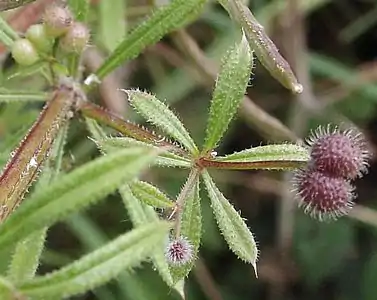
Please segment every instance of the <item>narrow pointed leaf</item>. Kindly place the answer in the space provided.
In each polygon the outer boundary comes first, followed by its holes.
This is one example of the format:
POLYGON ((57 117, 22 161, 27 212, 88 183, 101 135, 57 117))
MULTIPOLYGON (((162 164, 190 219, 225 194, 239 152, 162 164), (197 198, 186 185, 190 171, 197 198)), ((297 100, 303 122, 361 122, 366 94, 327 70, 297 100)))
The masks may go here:
POLYGON ((82 209, 102 199, 110 193, 114 192, 120 185, 136 176, 139 172, 152 163, 157 153, 148 149, 136 148, 118 151, 97 159, 75 170, 69 174, 63 176, 57 181, 45 188, 38 191, 0 226, 0 248, 4 248, 16 241, 24 237, 33 230, 37 230, 50 225, 59 220, 61 220, 74 211, 82 209))
MULTIPOLYGON (((105 152, 132 147, 145 147, 158 150, 159 147, 130 138, 125 137, 113 138, 109 138, 105 137, 107 138, 102 138, 96 141, 97 146, 103 151, 105 152)), ((167 167, 174 167, 189 168, 193 165, 189 160, 176 154, 168 152, 164 152, 159 154, 156 160, 156 165, 167 167)))
POLYGON ((126 61, 135 57, 144 49, 149 45, 153 44, 162 38, 166 34, 185 25, 194 18, 201 12, 206 0, 172 0, 169 4, 158 8, 151 17, 144 22, 128 35, 124 41, 117 47, 96 72, 96 76, 99 80, 103 78, 126 61))
POLYGON ((240 259, 253 265, 253 266, 256 271, 256 262, 258 255, 258 250, 253 235, 248 228, 243 219, 239 214, 224 196, 217 187, 206 170, 202 174, 211 203, 211 204, 218 226, 226 241, 229 247, 240 259))
POLYGON ((249 81, 249 77, 253 66, 253 56, 249 46, 245 37, 243 36, 240 43, 236 44, 227 54, 223 59, 222 67, 218 76, 215 89, 213 93, 206 133, 206 137, 204 145, 204 152, 215 148, 226 131, 243 97, 249 81))
POLYGON ((204 159, 201 163, 204 167, 222 169, 266 169, 285 170, 296 169, 307 163, 310 158, 310 156, 307 148, 305 147, 293 144, 280 144, 278 145, 270 145, 257 147, 248 149, 225 156, 212 159, 204 159))
POLYGON ((226 8, 233 19, 241 26, 244 31, 251 48, 255 53, 261 63, 270 73, 278 81, 285 87, 291 90, 295 93, 301 93, 303 89, 302 85, 298 83, 297 79, 294 74, 288 62, 282 57, 273 41, 269 38, 261 24, 256 19, 248 7, 240 0, 219 0, 220 3, 226 8))
POLYGON ((134 196, 144 203, 155 208, 170 208, 174 207, 175 203, 166 195, 156 187, 146 182, 141 181, 137 180, 133 180, 129 185, 134 196))
MULTIPOLYGON (((135 197, 130 188, 129 185, 122 185, 119 189, 124 204, 126 208, 132 222, 135 227, 139 227, 146 223, 153 222, 159 219, 158 215, 153 208, 144 204, 138 199, 135 197)), ((165 258, 164 253, 164 249, 163 248, 159 249, 156 249, 153 254, 152 259, 153 263, 160 275, 162 279, 166 282, 169 287, 174 287, 173 280, 169 270, 169 267, 165 258)), ((167 240, 168 235, 166 235, 167 240)))
POLYGON ((198 151, 197 147, 189 134, 181 122, 175 114, 162 102, 152 95, 138 90, 124 90, 127 94, 130 102, 141 115, 149 122, 155 125, 160 128, 170 136, 183 145, 185 148, 193 153, 197 153, 198 151))
POLYGON ((111 242, 89 254, 77 261, 57 271, 35 279, 22 285, 18 288, 26 295, 36 299, 47 297, 54 297, 54 299, 66 298, 70 296, 82 293, 104 284, 118 275, 125 270, 129 270, 148 258, 166 237, 171 225, 166 222, 160 221, 147 224, 133 230, 117 238, 111 242))
POLYGON ((181 236, 182 236, 188 239, 193 247, 193 260, 186 264, 182 266, 170 266, 170 271, 173 277, 174 282, 177 283, 184 279, 188 275, 191 270, 193 266, 199 250, 200 243, 202 232, 202 221, 200 201, 199 190, 199 177, 194 187, 185 202, 181 218, 181 236))

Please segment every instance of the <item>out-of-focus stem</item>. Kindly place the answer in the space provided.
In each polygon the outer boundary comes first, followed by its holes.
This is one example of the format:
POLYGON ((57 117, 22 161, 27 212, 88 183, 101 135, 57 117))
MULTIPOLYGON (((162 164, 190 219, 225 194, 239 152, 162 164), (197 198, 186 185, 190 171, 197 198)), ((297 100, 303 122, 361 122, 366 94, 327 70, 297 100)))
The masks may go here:
POLYGON ((99 106, 89 102, 80 101, 77 106, 78 110, 86 117, 93 119, 103 125, 106 125, 118 131, 126 136, 131 137, 137 140, 149 143, 159 147, 168 147, 170 151, 175 153, 179 155, 188 156, 188 152, 171 142, 162 137, 151 132, 135 124, 130 122, 99 106))
POLYGON ((0 11, 8 10, 11 9, 16 8, 34 1, 36 0, 1 0, 0 3, 0 11))
POLYGON ((62 86, 55 91, 51 99, 45 106, 32 127, 21 142, 17 149, 12 152, 11 157, 0 176, 0 222, 2 222, 21 202, 25 193, 29 187, 36 178, 41 169, 42 164, 48 155, 54 140, 63 124, 67 121, 72 113, 74 102, 74 92, 69 88, 62 86))

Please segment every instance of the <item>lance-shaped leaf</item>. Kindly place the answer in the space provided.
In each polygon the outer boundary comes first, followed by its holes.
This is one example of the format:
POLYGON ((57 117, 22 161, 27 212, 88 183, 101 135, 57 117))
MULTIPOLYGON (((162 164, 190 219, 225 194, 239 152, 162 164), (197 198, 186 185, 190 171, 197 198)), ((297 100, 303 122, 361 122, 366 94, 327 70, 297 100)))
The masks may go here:
POLYGON ((170 266, 170 271, 173 277, 174 282, 177 283, 188 275, 192 268, 197 255, 199 249, 202 232, 202 221, 200 201, 199 190, 199 178, 197 178, 197 182, 185 201, 185 204, 182 213, 180 222, 181 222, 180 228, 181 236, 186 237, 192 246, 193 254, 192 252, 193 259, 189 262, 181 266, 170 266))
POLYGON ((216 147, 221 138, 226 131, 243 97, 249 81, 249 78, 253 64, 253 56, 249 46, 245 37, 242 36, 241 42, 235 45, 227 54, 223 59, 222 67, 218 76, 215 89, 213 93, 206 133, 206 137, 204 145, 204 151, 210 150, 216 147))
POLYGON ((241 259, 246 262, 252 264, 256 272, 256 263, 258 255, 258 250, 253 235, 248 228, 243 219, 239 214, 224 196, 217 187, 210 176, 207 171, 204 171, 202 175, 207 189, 213 211, 219 228, 231 250, 241 259))
POLYGON ((253 15, 248 7, 244 4, 242 0, 219 0, 220 3, 226 8, 233 19, 236 22, 242 27, 252 50, 254 50, 257 57, 262 64, 270 73, 278 81, 285 87, 296 93, 301 93, 303 89, 302 85, 298 83, 297 79, 287 61, 282 57, 273 41, 268 36, 264 30, 263 26, 259 23, 253 15))
MULTIPOLYGON (((130 138, 125 137, 113 138, 109 138, 105 137, 107 138, 102 138, 96 141, 97 146, 104 152, 108 152, 116 150, 121 149, 132 147, 145 147, 158 150, 159 147, 130 138)), ((193 165, 189 160, 176 154, 168 152, 162 152, 156 159, 156 164, 160 166, 173 167, 189 168, 193 165)))
POLYGON ((256 147, 238 152, 222 157, 217 157, 213 159, 200 161, 203 167, 209 167, 221 169, 273 169, 277 170, 282 169, 286 170, 299 168, 300 167, 307 163, 310 158, 308 149, 305 147, 293 144, 279 144, 275 145, 269 145, 256 147))
MULTIPOLYGON (((122 197, 123 202, 126 208, 132 222, 135 227, 139 227, 146 223, 153 222, 159 219, 157 214, 152 207, 147 206, 140 201, 132 192, 128 184, 120 186, 119 191, 122 197)), ((154 265, 162 278, 170 287, 174 287, 173 279, 170 273, 169 268, 164 255, 164 249, 156 249, 152 256, 152 260, 154 265)))
POLYGON ((142 116, 151 123, 157 126, 184 146, 185 148, 193 153, 197 153, 198 151, 197 147, 189 134, 181 122, 175 114, 162 102, 152 95, 138 90, 122 90, 128 94, 129 101, 142 116))
POLYGON ((138 199, 146 204, 155 208, 170 208, 174 207, 175 203, 166 195, 156 187, 149 183, 137 180, 133 180, 129 185, 134 196, 138 198, 138 199))
POLYGON ((151 163, 157 154, 149 149, 137 148, 125 149, 99 158, 75 170, 69 174, 62 176, 59 180, 44 188, 38 191, 0 226, 0 247, 4 248, 16 241, 24 237, 33 230, 37 230, 50 225, 57 221, 62 219, 74 211, 82 209, 102 199, 108 194, 113 192, 122 184, 126 181, 130 180, 151 163))
POLYGON ((114 278, 122 272, 138 265, 149 257, 162 242, 165 238, 170 228, 170 223, 159 221, 147 224, 133 230, 117 238, 111 242, 89 254, 77 261, 57 271, 35 279, 29 282, 22 284, 19 288, 22 293, 35 299, 39 299, 47 297, 58 299, 64 298, 85 292, 105 283, 114 278))
POLYGON ((153 44, 162 38, 166 34, 183 26, 197 16, 201 11, 206 1, 207 0, 173 0, 167 5, 165 5, 158 8, 151 17, 144 22, 128 35, 124 41, 117 47, 96 72, 96 78, 101 79, 118 67, 127 60, 134 58, 136 56, 149 45, 153 44))

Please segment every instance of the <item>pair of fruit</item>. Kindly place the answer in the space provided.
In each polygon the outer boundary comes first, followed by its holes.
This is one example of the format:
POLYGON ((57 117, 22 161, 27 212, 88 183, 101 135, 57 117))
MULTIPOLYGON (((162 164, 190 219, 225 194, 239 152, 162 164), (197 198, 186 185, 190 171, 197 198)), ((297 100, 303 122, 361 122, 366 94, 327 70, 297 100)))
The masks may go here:
POLYGON ((11 52, 14 59, 18 64, 26 66, 36 63, 40 58, 40 54, 47 54, 51 52, 56 38, 59 38, 59 45, 62 50, 67 53, 81 53, 88 43, 90 35, 86 26, 79 22, 74 22, 72 14, 68 9, 57 6, 52 6, 45 11, 43 20, 43 24, 36 24, 29 27, 25 34, 25 38, 18 39, 13 44, 11 52))

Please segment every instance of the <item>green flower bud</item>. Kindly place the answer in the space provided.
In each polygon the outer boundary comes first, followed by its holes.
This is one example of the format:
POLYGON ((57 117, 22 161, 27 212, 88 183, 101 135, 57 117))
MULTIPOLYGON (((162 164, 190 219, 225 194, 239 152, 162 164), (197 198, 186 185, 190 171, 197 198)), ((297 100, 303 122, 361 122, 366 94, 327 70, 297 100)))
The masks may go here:
POLYGON ((52 48, 53 44, 53 40, 47 36, 45 29, 45 26, 41 24, 36 24, 29 27, 25 35, 28 40, 32 42, 36 49, 43 52, 50 52, 52 48))
POLYGON ((73 20, 73 16, 69 9, 57 6, 51 6, 46 9, 43 19, 45 26, 46 33, 50 36, 54 37, 58 37, 62 35, 67 32, 71 25, 73 20))
POLYGON ((67 52, 70 53, 76 52, 77 53, 81 53, 87 45, 90 37, 90 34, 88 29, 84 24, 79 22, 74 22, 66 34, 61 38, 60 43, 62 49, 67 52))
POLYGON ((36 50, 31 42, 27 39, 20 39, 16 41, 15 41, 12 47, 11 52, 14 59, 18 64, 25 66, 31 65, 38 61, 39 60, 39 56, 36 50))

